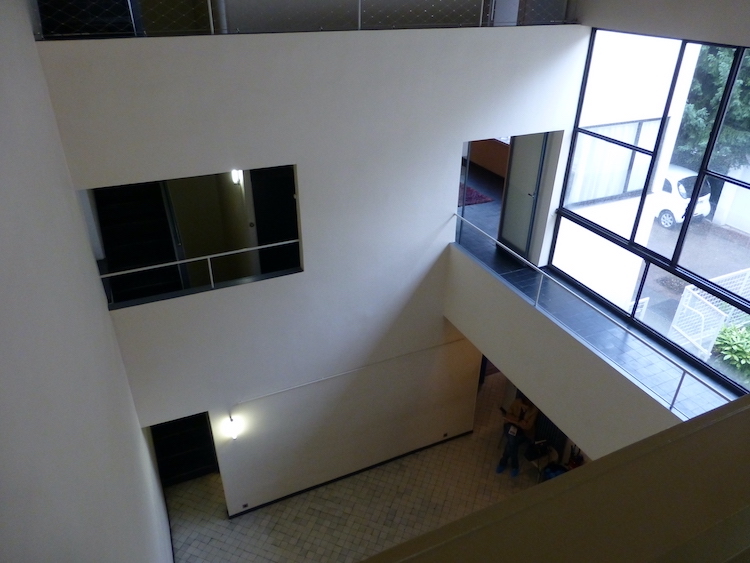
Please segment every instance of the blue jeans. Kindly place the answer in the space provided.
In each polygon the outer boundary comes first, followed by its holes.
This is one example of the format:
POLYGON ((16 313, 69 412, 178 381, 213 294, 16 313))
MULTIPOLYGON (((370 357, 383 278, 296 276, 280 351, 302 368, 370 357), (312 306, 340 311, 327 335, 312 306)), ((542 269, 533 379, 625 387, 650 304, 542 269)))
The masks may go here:
POLYGON ((504 433, 506 438, 506 442, 503 454, 498 465, 501 466, 507 466, 509 461, 512 469, 518 469, 519 466, 518 453, 520 445, 524 443, 527 439, 525 435, 521 429, 517 427, 517 431, 515 435, 508 434, 512 424, 506 424, 504 428, 504 433))

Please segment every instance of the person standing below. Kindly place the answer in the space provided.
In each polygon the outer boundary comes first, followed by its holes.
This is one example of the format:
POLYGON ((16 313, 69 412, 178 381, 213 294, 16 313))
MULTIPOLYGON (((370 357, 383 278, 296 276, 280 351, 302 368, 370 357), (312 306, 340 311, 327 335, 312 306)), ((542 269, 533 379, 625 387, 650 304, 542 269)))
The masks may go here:
POLYGON ((505 421, 503 430, 506 440, 504 452, 495 471, 502 474, 510 461, 511 477, 516 477, 519 472, 518 450, 520 445, 526 441, 533 441, 535 424, 538 412, 536 406, 531 403, 525 395, 521 394, 513 402, 507 412, 501 407, 505 421))

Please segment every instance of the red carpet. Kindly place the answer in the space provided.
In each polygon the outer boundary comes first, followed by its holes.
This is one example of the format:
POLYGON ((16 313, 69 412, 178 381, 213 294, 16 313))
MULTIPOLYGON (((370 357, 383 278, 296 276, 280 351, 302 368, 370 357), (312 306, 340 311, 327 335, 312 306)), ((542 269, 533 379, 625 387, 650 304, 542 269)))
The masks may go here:
POLYGON ((494 200, 469 186, 466 186, 465 201, 464 198, 464 187, 462 184, 459 188, 458 206, 467 205, 465 206, 490 202, 494 200))

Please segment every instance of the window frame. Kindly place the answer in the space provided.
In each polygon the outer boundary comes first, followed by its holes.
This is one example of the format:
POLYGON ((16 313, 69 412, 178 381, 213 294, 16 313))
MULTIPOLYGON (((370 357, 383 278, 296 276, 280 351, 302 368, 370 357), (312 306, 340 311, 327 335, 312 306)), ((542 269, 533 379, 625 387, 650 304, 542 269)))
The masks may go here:
MULTIPOLYGON (((689 43, 735 49, 732 63, 696 177, 696 185, 702 186, 705 180, 728 182, 750 190, 750 183, 710 170, 709 163, 728 110, 733 89, 744 57, 750 57, 750 48, 693 41, 682 40, 653 151, 596 133, 580 127, 580 120, 585 98, 597 32, 602 31, 624 32, 596 28, 592 30, 564 178, 556 214, 548 264, 549 269, 624 321, 634 326, 672 351, 688 363, 701 369, 721 384, 743 394, 750 391, 705 362, 672 342, 637 318, 635 308, 627 313, 569 275, 553 265, 561 221, 566 219, 623 248, 644 260, 645 264, 634 299, 635 304, 641 297, 651 264, 656 266, 738 309, 750 315, 750 300, 730 292, 716 283, 680 265, 679 260, 691 222, 688 218, 682 222, 675 246, 671 257, 665 257, 635 241, 639 223, 643 214, 647 195, 652 184, 658 159, 668 122, 669 114, 686 47, 689 43), (651 160, 632 230, 629 239, 621 236, 565 207, 566 197, 571 180, 571 174, 576 148, 580 135, 590 136, 648 156, 651 160)), ((692 218, 701 190, 693 189, 684 217, 692 218)))

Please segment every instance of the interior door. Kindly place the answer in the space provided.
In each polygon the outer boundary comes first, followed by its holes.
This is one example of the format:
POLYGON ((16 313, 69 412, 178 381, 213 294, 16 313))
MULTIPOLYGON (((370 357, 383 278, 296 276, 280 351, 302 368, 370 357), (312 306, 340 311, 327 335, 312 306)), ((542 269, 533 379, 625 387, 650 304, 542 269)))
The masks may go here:
POLYGON ((532 235, 537 198, 542 175, 545 154, 547 145, 548 133, 530 134, 511 138, 511 147, 498 235, 498 240, 525 258, 528 258, 532 235))

